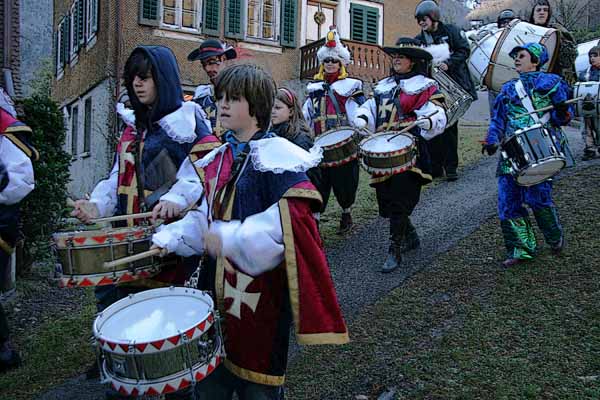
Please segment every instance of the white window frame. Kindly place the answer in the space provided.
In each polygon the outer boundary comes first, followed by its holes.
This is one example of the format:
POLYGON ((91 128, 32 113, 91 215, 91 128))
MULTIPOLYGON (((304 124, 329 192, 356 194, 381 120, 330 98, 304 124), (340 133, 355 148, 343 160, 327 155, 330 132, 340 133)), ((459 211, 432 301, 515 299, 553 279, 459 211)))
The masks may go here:
POLYGON ((90 155, 92 150, 92 135, 94 118, 93 117, 93 111, 94 107, 93 96, 89 96, 83 99, 82 98, 83 110, 83 137, 82 146, 83 150, 82 157, 90 155), (88 117, 87 111, 87 107, 88 101, 90 105, 89 115, 88 117), (89 124, 89 132, 86 133, 86 129, 89 124), (86 141, 88 145, 88 149, 86 149, 86 141))
POLYGON ((190 28, 183 25, 183 0, 175 0, 176 2, 175 8, 176 12, 176 24, 168 24, 164 22, 164 1, 160 0, 159 6, 160 18, 160 26, 164 28, 179 30, 187 32, 199 33, 201 30, 203 16, 202 11, 203 4, 202 0, 194 0, 196 7, 196 13, 195 28, 190 28))
POLYGON ((98 13, 99 15, 98 4, 99 0, 85 0, 85 36, 84 41, 86 45, 90 43, 96 36, 98 31, 98 13), (95 15, 95 20, 93 19, 95 15))
POLYGON ((62 49, 62 31, 65 20, 64 17, 59 23, 57 29, 57 35, 56 58, 56 72, 57 80, 61 78, 63 74, 64 70, 62 57, 64 56, 62 49))
POLYGON ((79 117, 80 102, 76 101, 71 105, 70 112, 70 126, 71 132, 70 151, 72 159, 76 159, 79 154, 80 141, 79 140, 79 135, 81 120, 79 117), (76 124, 74 127, 73 122, 74 117, 76 119, 76 124), (77 109, 75 114, 74 109, 77 109))
POLYGON ((275 43, 279 44, 280 36, 280 26, 281 22, 280 20, 281 4, 281 0, 274 0, 274 9, 273 11, 274 15, 273 38, 262 38, 263 26, 263 14, 262 10, 264 5, 264 0, 245 0, 246 8, 245 19, 244 24, 245 38, 251 41, 263 42, 270 44, 275 43), (253 36, 249 35, 248 25, 250 18, 248 11, 249 11, 249 1, 255 1, 260 4, 258 30, 261 36, 253 36))

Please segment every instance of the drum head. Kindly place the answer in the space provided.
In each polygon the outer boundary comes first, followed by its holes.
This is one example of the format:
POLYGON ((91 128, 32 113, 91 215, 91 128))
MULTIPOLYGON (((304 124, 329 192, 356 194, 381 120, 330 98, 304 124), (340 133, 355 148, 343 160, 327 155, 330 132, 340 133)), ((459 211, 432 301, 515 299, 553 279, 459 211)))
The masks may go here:
POLYGON ((321 135, 316 139, 314 144, 321 147, 328 147, 333 146, 353 136, 355 131, 351 128, 342 128, 336 130, 328 131, 321 135))
POLYGON ((120 300, 109 307, 98 316, 94 323, 94 336, 116 343, 150 342, 174 336, 186 331, 208 318, 213 309, 212 299, 202 291, 186 288, 179 288, 172 287, 144 291, 120 300))
POLYGON ((522 171, 516 179, 517 183, 522 186, 531 186, 542 182, 556 175, 566 165, 566 161, 562 158, 552 158, 537 163, 522 171))
POLYGON ((387 153, 407 149, 414 143, 414 139, 411 135, 402 133, 398 135, 396 131, 395 132, 384 133, 373 136, 363 141, 360 146, 362 151, 370 153, 387 153), (388 140, 395 135, 397 136, 390 140, 388 140))

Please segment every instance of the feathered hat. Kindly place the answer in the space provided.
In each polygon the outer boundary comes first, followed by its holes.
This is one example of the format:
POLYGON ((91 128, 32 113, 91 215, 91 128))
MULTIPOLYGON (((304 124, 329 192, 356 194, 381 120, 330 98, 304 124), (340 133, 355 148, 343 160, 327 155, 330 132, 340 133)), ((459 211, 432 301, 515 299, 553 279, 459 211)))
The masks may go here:
POLYGON ((315 79, 323 79, 324 75, 324 68, 323 63, 325 59, 330 58, 338 60, 341 64, 340 75, 340 79, 347 77, 347 72, 345 66, 349 64, 351 60, 351 56, 350 52, 346 46, 342 44, 336 26, 332 25, 329 29, 329 31, 326 36, 326 43, 317 51, 317 56, 320 66, 319 73, 315 75, 315 79))

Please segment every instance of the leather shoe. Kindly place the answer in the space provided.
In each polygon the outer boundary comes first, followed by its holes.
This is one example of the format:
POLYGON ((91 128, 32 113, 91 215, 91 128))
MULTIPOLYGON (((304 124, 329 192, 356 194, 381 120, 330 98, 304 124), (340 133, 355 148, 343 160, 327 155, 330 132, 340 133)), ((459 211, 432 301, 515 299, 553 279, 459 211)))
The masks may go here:
POLYGON ((456 172, 447 172, 446 175, 446 180, 452 182, 458 180, 458 176, 456 172))
POLYGON ((561 236, 561 237, 558 243, 554 245, 551 246, 551 250, 554 255, 557 256, 561 254, 564 248, 564 236, 561 236))
POLYGON ((503 261, 502 266, 506 268, 508 268, 524 263, 524 260, 516 258, 507 258, 507 259, 503 261))
POLYGON ((341 216, 340 224, 338 229, 337 234, 344 234, 350 231, 352 228, 354 224, 353 223, 352 217, 350 213, 342 213, 341 216))

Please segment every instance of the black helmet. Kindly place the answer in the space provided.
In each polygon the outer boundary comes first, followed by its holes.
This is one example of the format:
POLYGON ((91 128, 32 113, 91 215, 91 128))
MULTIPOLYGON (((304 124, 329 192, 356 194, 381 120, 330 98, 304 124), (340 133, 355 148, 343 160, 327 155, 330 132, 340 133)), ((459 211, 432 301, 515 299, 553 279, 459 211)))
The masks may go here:
POLYGON ((511 20, 516 18, 514 11, 511 9, 505 9, 500 12, 498 16, 497 21, 499 23, 504 20, 511 20))
POLYGON ((415 17, 417 20, 421 19, 426 16, 430 16, 431 20, 435 22, 440 21, 441 15, 440 9, 436 2, 429 0, 425 0, 418 4, 415 11, 415 17))

